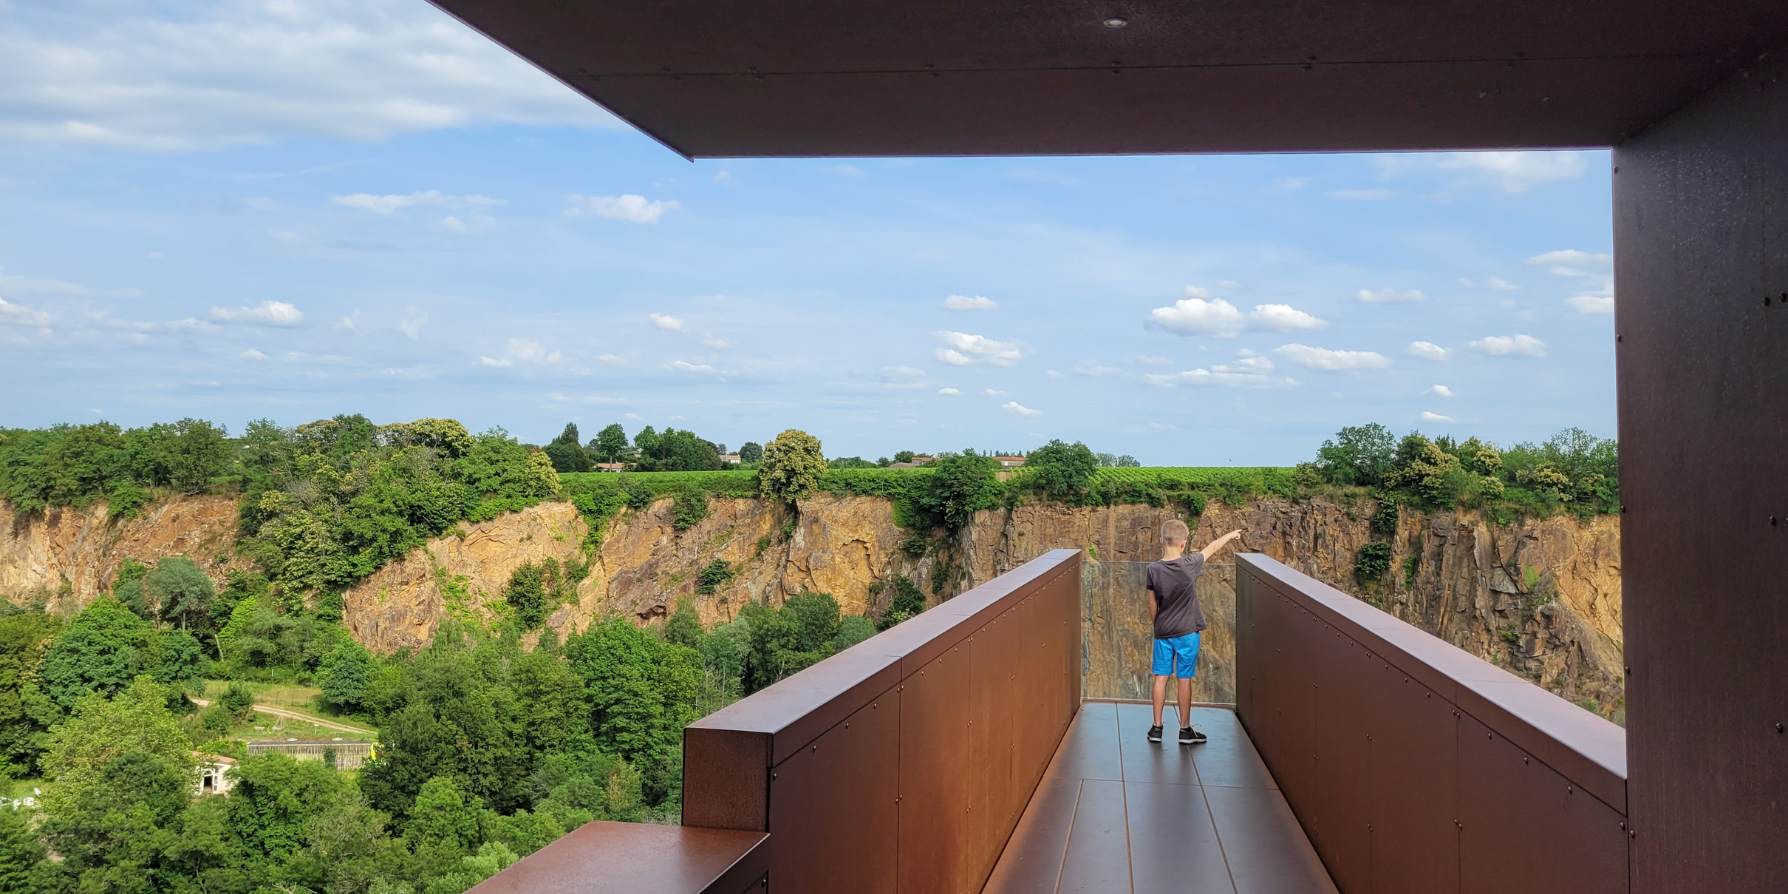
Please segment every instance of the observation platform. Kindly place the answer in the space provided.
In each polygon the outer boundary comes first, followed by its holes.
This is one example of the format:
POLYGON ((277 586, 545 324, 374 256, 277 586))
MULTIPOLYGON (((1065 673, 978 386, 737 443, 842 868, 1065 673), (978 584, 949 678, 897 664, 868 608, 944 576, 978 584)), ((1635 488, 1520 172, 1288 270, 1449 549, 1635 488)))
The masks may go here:
POLYGON ((1087 701, 1073 721, 983 891, 987 894, 1054 894, 1058 892, 1232 892, 1238 894, 1333 894, 1337 890, 1235 714, 1226 708, 1193 707, 1191 722, 1209 737, 1207 744, 1183 747, 1175 742, 1177 708, 1170 704, 1165 715, 1166 742, 1147 742, 1152 709, 1146 704, 1087 701))

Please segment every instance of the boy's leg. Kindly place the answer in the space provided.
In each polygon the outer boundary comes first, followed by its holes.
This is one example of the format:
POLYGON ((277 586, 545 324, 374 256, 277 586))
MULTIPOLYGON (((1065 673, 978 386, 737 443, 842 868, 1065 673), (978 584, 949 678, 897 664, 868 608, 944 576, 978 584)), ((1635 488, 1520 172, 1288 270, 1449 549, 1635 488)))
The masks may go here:
POLYGON ((1191 726, 1190 714, 1192 685, 1192 680, 1188 678, 1179 678, 1178 683, 1178 706, 1180 727, 1185 728, 1191 726))
POLYGON ((1168 677, 1173 673, 1174 650, 1169 640, 1155 639, 1153 643, 1153 648, 1151 669, 1154 676, 1152 696, 1153 706, 1153 727, 1162 727, 1162 720, 1166 697, 1168 677))

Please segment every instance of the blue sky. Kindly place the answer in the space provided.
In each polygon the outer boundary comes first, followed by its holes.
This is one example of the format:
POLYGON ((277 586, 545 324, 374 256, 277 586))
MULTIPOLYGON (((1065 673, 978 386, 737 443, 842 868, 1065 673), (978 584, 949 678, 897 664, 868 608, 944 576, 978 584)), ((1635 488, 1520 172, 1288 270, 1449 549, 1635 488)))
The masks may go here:
POLYGON ((1607 152, 1308 156, 684 161, 422 2, 0 3, 0 426, 106 419, 128 426, 192 415, 240 429, 253 417, 293 424, 348 411, 387 421, 445 415, 541 443, 575 420, 588 438, 605 423, 685 427, 732 447, 796 426, 822 437, 829 455, 886 456, 899 449, 1023 449, 1057 437, 1158 464, 1291 464, 1339 427, 1364 422, 1506 442, 1541 439, 1569 425, 1614 435, 1610 186, 1607 152))

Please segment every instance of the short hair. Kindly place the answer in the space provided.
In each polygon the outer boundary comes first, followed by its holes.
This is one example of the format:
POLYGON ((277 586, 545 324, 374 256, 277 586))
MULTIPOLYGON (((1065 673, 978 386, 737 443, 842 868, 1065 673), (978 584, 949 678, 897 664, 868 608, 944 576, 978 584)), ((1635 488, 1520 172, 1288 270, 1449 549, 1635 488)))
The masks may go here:
POLYGON ((1186 544, 1189 534, 1188 524, 1181 520, 1176 518, 1168 520, 1161 525, 1161 536, 1163 541, 1169 544, 1186 544))

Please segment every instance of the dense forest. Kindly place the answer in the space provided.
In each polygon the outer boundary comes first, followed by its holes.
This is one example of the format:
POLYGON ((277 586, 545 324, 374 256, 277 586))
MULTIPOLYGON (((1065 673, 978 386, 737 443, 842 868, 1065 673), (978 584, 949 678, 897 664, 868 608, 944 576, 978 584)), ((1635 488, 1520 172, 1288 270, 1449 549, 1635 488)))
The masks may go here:
MULTIPOLYGON (((378 426, 362 416, 341 416, 291 428, 257 420, 238 437, 198 419, 126 430, 107 423, 0 432, 0 495, 21 515, 104 501, 109 514, 126 518, 163 495, 206 492, 238 495, 238 570, 215 582, 186 557, 123 565, 109 580, 110 593, 69 618, 20 593, 0 603, 0 773, 43 793, 30 808, 0 809, 0 893, 457 894, 591 818, 676 822, 680 807, 681 731, 691 721, 923 611, 925 595, 898 575, 879 617, 843 616, 831 595, 803 592, 778 606, 746 605, 731 622, 706 630, 687 603, 654 627, 610 617, 560 641, 541 622, 589 572, 584 560, 522 565, 506 585, 492 620, 447 622, 426 649, 378 657, 353 640, 340 622, 341 593, 382 566, 454 527, 549 500, 570 500, 590 522, 590 548, 614 516, 670 497, 677 528, 699 522, 714 497, 763 498, 799 514, 799 501, 815 493, 886 497, 916 556, 984 510, 1034 500, 1076 505, 1173 504, 1196 517, 1208 501, 1340 492, 1377 497, 1382 506, 1477 506, 1499 515, 1614 512, 1618 506, 1616 445, 1572 429, 1538 446, 1394 435, 1377 424, 1344 429, 1298 468, 1140 468, 1134 461, 1055 440, 1029 452, 1015 474, 977 450, 934 454, 915 469, 911 450, 877 461, 823 458, 818 440, 798 431, 741 446, 734 469, 722 445, 679 430, 627 432, 613 424, 583 445, 574 424, 542 448, 523 444, 499 429, 475 435, 451 419, 378 426), (314 685, 317 712, 376 728, 380 753, 357 771, 244 751, 244 725, 255 713, 254 685, 314 685), (237 759, 228 796, 197 796, 194 767, 216 755, 237 759), (624 474, 588 471, 598 463, 625 464, 624 474)), ((700 570, 698 588, 722 587, 735 570, 718 560, 700 570)))

